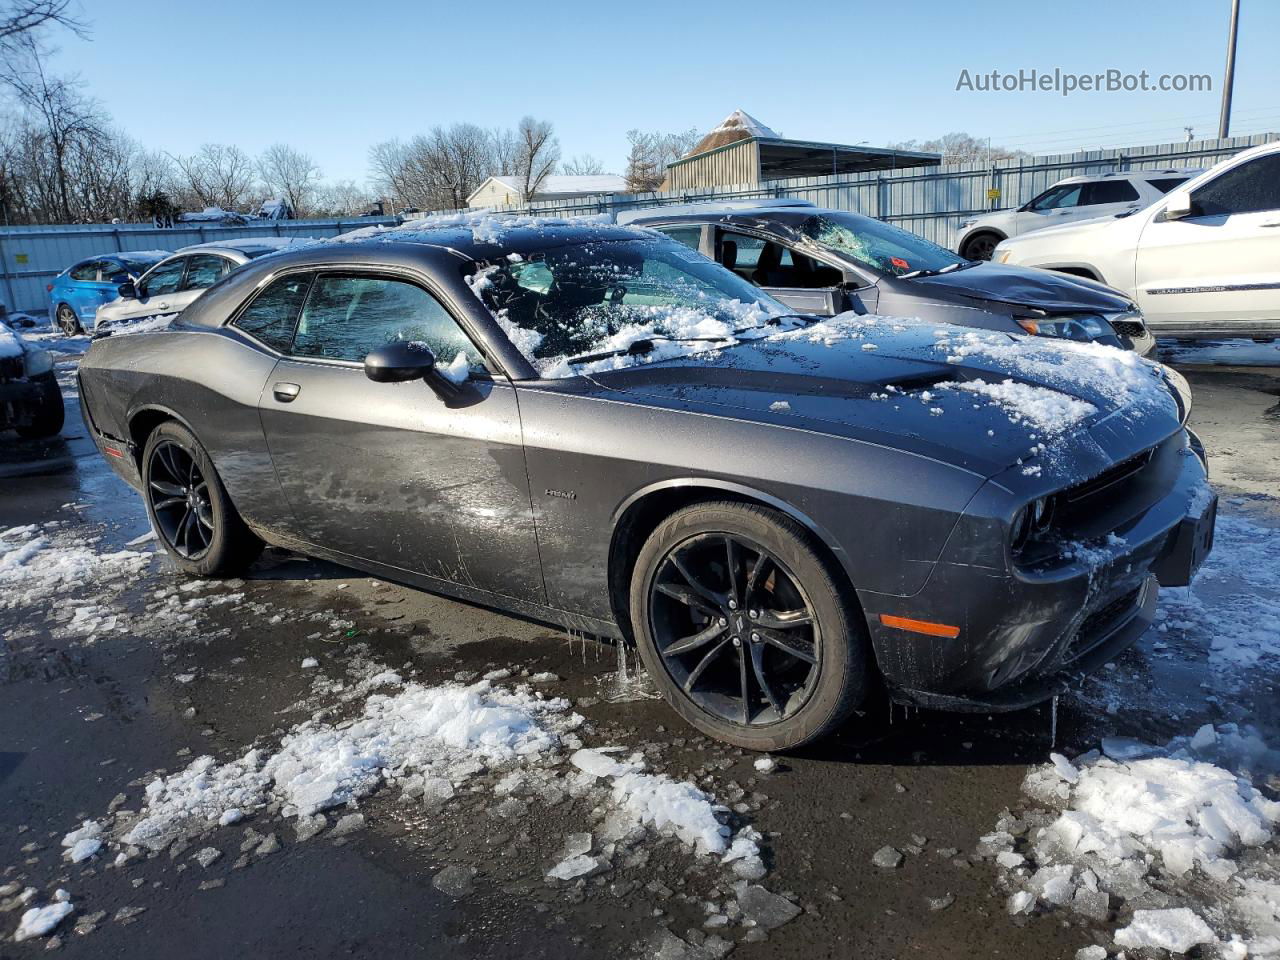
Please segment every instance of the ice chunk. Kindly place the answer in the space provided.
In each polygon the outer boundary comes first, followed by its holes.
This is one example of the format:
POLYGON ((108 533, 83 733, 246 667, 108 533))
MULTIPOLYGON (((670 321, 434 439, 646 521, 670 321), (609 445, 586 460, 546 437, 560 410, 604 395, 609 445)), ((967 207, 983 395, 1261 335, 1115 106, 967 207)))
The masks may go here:
POLYGON ((1075 955, 1075 960, 1107 960, 1108 952, 1104 947, 1097 945, 1092 945, 1078 950, 1075 955))
POLYGON ((1135 911, 1131 923, 1117 932, 1114 939, 1118 945, 1128 948, 1156 947, 1184 954, 1197 945, 1215 942, 1217 938, 1202 918, 1187 907, 1135 911))
POLYGON ((314 669, 319 667, 319 661, 314 657, 306 657, 301 662, 301 669, 314 669))
POLYGON ((558 863, 545 874, 548 878, 567 881, 583 876, 589 876, 602 870, 601 863, 589 855, 580 854, 567 857, 558 863))
POLYGON ((1030 913, 1034 906, 1036 901, 1036 897, 1034 893, 1027 891, 1019 891, 1010 896, 1007 905, 1008 912, 1012 915, 1016 915, 1030 913))
POLYGON ((472 892, 474 871, 471 867, 460 864, 455 864, 444 868, 432 877, 432 884, 438 890, 456 899, 466 896, 472 892))
POLYGON ((66 916, 73 912, 73 904, 68 901, 57 901, 43 907, 29 909, 23 913, 14 936, 15 941, 19 942, 51 933, 66 916))
POLYGON ((776 767, 776 761, 771 757, 760 757, 753 762, 754 769, 758 772, 767 774, 772 772, 776 767))
POLYGON ((1218 738, 1217 733, 1212 724, 1203 724, 1192 737, 1189 743, 1191 749, 1198 752, 1202 752, 1208 749, 1217 743, 1218 738))
POLYGON ((801 911, 800 907, 789 900, 758 885, 744 885, 736 890, 737 902, 744 917, 755 925, 766 930, 773 929, 786 923, 798 916, 801 911))

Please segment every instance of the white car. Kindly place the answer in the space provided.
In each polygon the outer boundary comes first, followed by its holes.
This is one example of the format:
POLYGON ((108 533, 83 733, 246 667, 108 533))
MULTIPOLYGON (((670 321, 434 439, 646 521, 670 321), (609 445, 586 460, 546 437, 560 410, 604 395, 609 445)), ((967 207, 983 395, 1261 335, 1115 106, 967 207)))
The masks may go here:
POLYGON ((996 245, 1002 240, 1043 228, 1141 209, 1159 200, 1170 190, 1186 182, 1202 170, 1145 170, 1099 175, 1072 177, 1059 181, 1017 209, 1004 210, 963 221, 958 225, 961 232, 956 249, 961 256, 971 260, 989 260, 996 245))
POLYGON ((281 250, 297 243, 311 242, 292 238, 264 237, 258 238, 217 241, 185 247, 153 266, 134 283, 120 284, 118 298, 97 308, 94 326, 95 331, 162 315, 181 312, 207 289, 236 267, 260 256, 281 250))
POLYGON ((1097 280, 1123 291, 1136 301, 1151 329, 1157 334, 1194 337, 1248 336, 1280 337, 1280 141, 1242 151, 1174 190, 1157 204, 1128 216, 1103 218, 1040 231, 1001 242, 992 258, 998 263, 1045 268, 1097 280))

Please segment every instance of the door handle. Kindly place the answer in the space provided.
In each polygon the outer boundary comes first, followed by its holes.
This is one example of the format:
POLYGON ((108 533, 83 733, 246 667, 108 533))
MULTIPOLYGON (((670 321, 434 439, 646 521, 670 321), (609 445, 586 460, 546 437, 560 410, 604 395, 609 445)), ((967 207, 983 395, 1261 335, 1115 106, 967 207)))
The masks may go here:
POLYGON ((1275 228, 1280 227, 1280 221, 1271 222, 1265 223, 1260 226, 1270 228, 1275 228))
POLYGON ((285 403, 292 402, 298 395, 300 391, 300 385, 295 383, 287 382, 278 382, 273 385, 273 395, 278 402, 285 403))
POLYGON ((166 302, 160 302, 155 305, 157 309, 164 310, 168 309, 170 305, 166 302))

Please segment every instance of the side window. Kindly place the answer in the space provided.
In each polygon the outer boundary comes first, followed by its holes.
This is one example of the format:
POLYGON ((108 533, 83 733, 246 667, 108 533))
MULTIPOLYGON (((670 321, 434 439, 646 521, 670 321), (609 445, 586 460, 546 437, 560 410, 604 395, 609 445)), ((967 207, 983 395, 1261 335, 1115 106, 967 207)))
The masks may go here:
POLYGON ((1128 180, 1117 180, 1102 181, 1086 184, 1081 205, 1090 205, 1128 202, 1137 200, 1139 195, 1135 187, 1128 180))
POLYGON ((375 348, 396 340, 425 342, 442 365, 451 365, 461 353, 471 367, 482 366, 480 354, 449 313, 431 294, 410 282, 376 277, 326 276, 318 278, 300 319, 292 350, 295 356, 361 361, 375 348))
POLYGON ((96 281, 98 278, 99 261, 87 261, 73 267, 70 273, 70 279, 78 281, 96 281))
POLYGON ((149 297, 174 293, 178 288, 183 276, 187 258, 178 258, 158 265, 147 277, 144 282, 144 295, 149 297))
POLYGON ((1280 154, 1270 154, 1253 160, 1225 172, 1195 191, 1192 196, 1196 216, 1218 216, 1265 211, 1280 210, 1280 154))
POLYGON ((130 280, 131 276, 126 266, 122 263, 118 261, 104 261, 101 280, 115 284, 121 284, 130 280))
POLYGON ((225 274, 231 262, 220 256, 206 254, 191 256, 182 290, 200 290, 209 287, 225 274))
POLYGON ((699 250, 702 230, 700 226, 665 226, 656 228, 663 234, 695 250, 699 250))
POLYGON ((1080 202, 1083 184, 1068 184, 1052 188, 1032 202, 1030 209, 1035 210, 1049 210, 1077 206, 1080 202))
POLYGON ((262 291, 234 321, 233 325, 280 352, 287 352, 294 335, 295 322, 304 302, 311 279, 310 275, 294 275, 279 278, 262 291))
POLYGON ((755 269, 767 241, 758 237, 722 231, 719 246, 722 264, 730 269, 749 272, 755 269))
POLYGON ((1151 186, 1163 194, 1186 182, 1190 178, 1184 177, 1171 177, 1169 178, 1163 178, 1151 179, 1147 181, 1151 186))

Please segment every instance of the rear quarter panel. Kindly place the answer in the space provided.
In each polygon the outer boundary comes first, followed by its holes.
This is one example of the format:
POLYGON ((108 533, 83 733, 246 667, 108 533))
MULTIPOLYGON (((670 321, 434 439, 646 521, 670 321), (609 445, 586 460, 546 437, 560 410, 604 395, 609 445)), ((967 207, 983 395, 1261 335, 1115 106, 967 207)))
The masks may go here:
POLYGON ((109 337, 94 342, 81 364, 81 379, 87 405, 97 429, 117 439, 136 442, 135 457, 140 457, 146 438, 135 434, 138 418, 168 417, 185 424, 207 450, 234 504, 251 526, 269 534, 289 511, 279 487, 264 440, 258 409, 260 395, 277 360, 248 341, 220 330, 171 330, 109 337))

